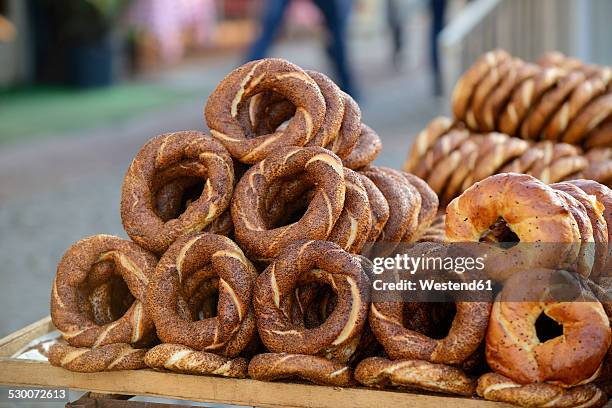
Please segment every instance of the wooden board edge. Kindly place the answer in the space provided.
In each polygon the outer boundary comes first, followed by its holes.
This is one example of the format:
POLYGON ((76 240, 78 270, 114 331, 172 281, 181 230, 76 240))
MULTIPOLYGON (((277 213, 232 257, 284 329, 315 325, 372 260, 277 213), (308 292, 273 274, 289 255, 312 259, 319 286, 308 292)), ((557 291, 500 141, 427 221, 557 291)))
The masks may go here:
POLYGON ((26 360, 0 359, 0 385, 16 386, 64 387, 76 390, 188 400, 202 402, 255 406, 283 406, 303 408, 315 406, 325 408, 335 408, 348 405, 358 408, 365 408, 376 406, 408 405, 429 408, 444 406, 461 406, 461 408, 500 408, 508 405, 478 399, 420 394, 396 391, 386 391, 361 388, 342 388, 282 382, 262 382, 249 379, 233 379, 164 373, 151 370, 142 370, 96 373, 76 373, 52 366, 47 363, 26 360))
POLYGON ((51 316, 47 316, 21 329, 16 331, 1 339, 0 340, 0 357, 9 357, 33 340, 41 336, 50 332, 55 329, 51 321, 51 316))

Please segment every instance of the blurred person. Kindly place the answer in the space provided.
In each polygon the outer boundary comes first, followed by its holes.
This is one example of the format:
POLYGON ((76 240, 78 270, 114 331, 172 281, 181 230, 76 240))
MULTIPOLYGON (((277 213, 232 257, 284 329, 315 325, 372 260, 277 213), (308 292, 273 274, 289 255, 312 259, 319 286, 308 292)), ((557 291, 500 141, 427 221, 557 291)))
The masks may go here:
POLYGON ((442 77, 441 77, 439 56, 438 39, 439 35, 444 27, 445 17, 445 13, 447 2, 446 0, 430 0, 431 23, 430 42, 430 55, 434 86, 434 94, 438 96, 442 95, 443 91, 442 77))
POLYGON ((11 22, 11 21, 4 17, 5 16, 0 15, 0 42, 10 42, 14 39, 16 35, 16 31, 15 27, 11 22))
POLYGON ((391 36, 392 52, 392 62, 396 70, 400 70, 402 63, 402 58, 401 58, 404 46, 404 40, 403 19, 400 10, 401 7, 400 0, 386 0, 386 10, 387 24, 388 24, 391 36))
MULTIPOLYGON (((352 6, 352 0, 311 0, 318 7, 323 15, 328 33, 328 43, 326 47, 326 51, 333 61, 335 66, 338 85, 343 90, 357 99, 357 93, 350 68, 347 60, 346 31, 348 19, 352 6)), ((264 58, 267 54, 282 25, 285 14, 291 0, 265 0, 261 18, 261 33, 251 46, 246 59, 249 61, 264 58)))

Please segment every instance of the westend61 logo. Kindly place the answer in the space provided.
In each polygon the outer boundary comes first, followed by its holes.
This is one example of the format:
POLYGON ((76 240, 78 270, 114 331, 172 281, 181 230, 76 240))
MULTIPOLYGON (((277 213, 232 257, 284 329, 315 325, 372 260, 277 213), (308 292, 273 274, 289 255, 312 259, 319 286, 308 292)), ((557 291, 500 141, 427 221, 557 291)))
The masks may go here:
POLYGON ((436 257, 422 256, 416 257, 405 254, 398 254, 393 257, 377 257, 372 259, 373 265, 373 273, 378 275, 383 273, 387 270, 402 271, 408 272, 414 274, 418 271, 430 271, 434 270, 438 271, 443 270, 448 271, 452 271, 458 274, 462 274, 467 271, 483 271, 485 268, 485 257, 436 257))

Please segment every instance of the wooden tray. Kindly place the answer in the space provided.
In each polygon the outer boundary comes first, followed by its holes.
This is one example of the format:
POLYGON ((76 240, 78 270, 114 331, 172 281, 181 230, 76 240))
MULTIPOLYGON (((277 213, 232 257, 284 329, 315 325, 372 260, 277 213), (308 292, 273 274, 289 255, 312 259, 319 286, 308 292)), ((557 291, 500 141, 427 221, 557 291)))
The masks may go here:
POLYGON ((468 398, 419 394, 397 391, 384 391, 361 388, 337 388, 298 383, 278 382, 263 382, 247 379, 230 379, 214 377, 185 375, 144 370, 92 373, 76 373, 52 366, 46 362, 11 358, 15 353, 32 341, 54 330, 50 317, 46 317, 0 340, 0 385, 14 386, 59 387, 77 390, 116 394, 145 396, 206 402, 276 407, 280 406, 293 407, 322 407, 335 408, 349 406, 360 408, 396 406, 441 407, 451 407, 455 406, 464 408, 509 407, 509 405, 468 398))

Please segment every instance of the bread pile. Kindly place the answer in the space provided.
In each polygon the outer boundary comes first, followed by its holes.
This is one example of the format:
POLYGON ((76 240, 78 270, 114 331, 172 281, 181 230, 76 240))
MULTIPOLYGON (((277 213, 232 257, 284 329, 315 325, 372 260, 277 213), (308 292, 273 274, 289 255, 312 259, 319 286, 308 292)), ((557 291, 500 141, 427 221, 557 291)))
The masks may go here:
POLYGON ((586 152, 581 147, 565 143, 558 143, 547 140, 537 141, 527 141, 496 132, 484 133, 475 133, 466 128, 465 123, 455 122, 445 117, 437 117, 422 131, 418 134, 403 166, 403 170, 412 173, 425 180, 438 195, 443 205, 448 203, 476 182, 495 174, 509 172, 530 174, 546 183, 555 183, 561 181, 582 178, 594 180, 612 187, 612 146, 594 148, 586 152))
POLYGON ((65 341, 51 348, 49 362, 81 373, 150 367, 184 373, 271 379, 299 376, 321 384, 353 385, 352 366, 379 346, 366 323, 370 283, 356 254, 383 251, 374 245, 384 242, 383 250, 390 253, 397 244, 417 241, 432 222, 438 211, 438 197, 422 180, 409 173, 371 165, 382 144, 374 131, 362 123, 358 105, 323 74, 304 70, 284 60, 268 59, 247 64, 230 73, 211 95, 204 112, 213 137, 197 131, 176 132, 153 137, 139 151, 126 172, 121 194, 121 220, 130 240, 104 235, 91 236, 72 245, 60 262, 51 295, 51 317, 65 341))
MULTIPOLYGON (((583 160, 578 147, 550 142, 529 142, 496 133, 478 137, 445 118, 436 119, 418 138, 407 167, 415 173, 371 165, 382 145, 376 133, 362 123, 358 105, 325 76, 276 58, 250 62, 230 73, 211 94, 204 111, 212 137, 197 131, 183 131, 155 136, 141 148, 127 170, 121 192, 121 219, 129 240, 102 234, 84 239, 69 248, 59 263, 51 294, 51 318, 64 339, 49 350, 49 363, 80 373, 148 368, 185 374, 273 380, 299 378, 322 385, 408 388, 509 402, 527 406, 602 406, 606 399, 612 372, 610 321, 612 306, 601 283, 611 274, 612 191, 597 182, 584 180, 548 185, 528 175, 513 173, 490 176, 517 161, 512 170, 536 171, 550 182, 586 171, 586 167, 567 169, 570 160, 583 160), (450 242, 504 242, 510 229, 523 243, 556 243, 536 257, 526 257, 519 245, 503 251, 486 244, 495 269, 486 273, 503 289, 497 302, 489 295, 472 301, 455 295, 443 303, 373 299, 371 258, 389 256, 408 250, 410 255, 446 257, 450 242), (581 287, 581 302, 560 302, 546 291, 552 282, 558 283, 559 274, 572 287, 581 287), (542 312, 567 328, 560 336, 540 342, 535 323, 542 312), (526 281, 531 291, 521 309, 509 307, 526 281), (445 217, 438 213, 438 193, 449 202, 445 217), (526 164, 529 150, 538 157, 526 164)), ((450 278, 443 273, 433 279, 450 278)))
POLYGON ((452 109, 455 120, 463 122, 474 132, 499 132, 529 140, 546 140, 581 145, 587 148, 608 146, 612 143, 612 70, 608 67, 588 65, 558 53, 550 53, 543 56, 537 66, 513 57, 503 50, 495 50, 485 54, 474 63, 456 84, 452 96, 452 109))

